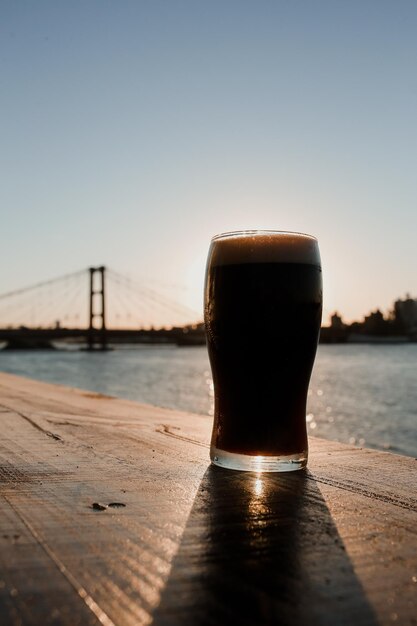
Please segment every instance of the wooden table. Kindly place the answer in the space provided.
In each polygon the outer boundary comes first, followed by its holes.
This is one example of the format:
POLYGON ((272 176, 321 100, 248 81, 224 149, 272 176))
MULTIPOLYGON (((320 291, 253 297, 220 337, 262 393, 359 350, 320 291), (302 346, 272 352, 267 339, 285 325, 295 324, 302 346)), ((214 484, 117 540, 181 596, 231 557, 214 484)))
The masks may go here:
POLYGON ((314 625, 417 624, 417 570, 416 459, 311 438, 309 472, 261 475, 229 471, 209 466, 208 447, 211 424, 207 418, 0 374, 0 505, 0 625, 93 624, 129 626, 153 623, 157 625, 261 625, 265 624, 314 625), (124 507, 91 508, 93 504, 121 503, 124 507))

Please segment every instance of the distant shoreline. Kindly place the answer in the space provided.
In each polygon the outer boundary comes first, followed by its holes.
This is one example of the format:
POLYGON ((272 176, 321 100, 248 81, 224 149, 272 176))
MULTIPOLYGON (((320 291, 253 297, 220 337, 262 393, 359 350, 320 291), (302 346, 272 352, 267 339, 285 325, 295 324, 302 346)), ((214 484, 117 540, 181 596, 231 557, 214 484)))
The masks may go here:
POLYGON ((389 345, 408 344, 417 343, 416 339, 413 339, 406 336, 386 336, 370 335, 353 333, 344 337, 332 337, 331 333, 323 332, 322 328, 319 343, 324 344, 369 344, 380 344, 389 345))

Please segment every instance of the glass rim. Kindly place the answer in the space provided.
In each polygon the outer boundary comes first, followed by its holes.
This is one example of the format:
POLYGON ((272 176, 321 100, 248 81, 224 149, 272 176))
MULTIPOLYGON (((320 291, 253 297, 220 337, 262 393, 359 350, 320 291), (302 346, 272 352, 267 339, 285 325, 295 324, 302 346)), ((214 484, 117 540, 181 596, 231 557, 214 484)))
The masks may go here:
POLYGON ((291 235, 299 237, 306 238, 310 239, 318 243, 318 239, 313 235, 307 233, 295 231, 282 230, 264 229, 249 229, 247 230, 228 231, 214 235, 211 239, 212 242, 222 239, 237 237, 242 236, 251 236, 280 235, 291 235))

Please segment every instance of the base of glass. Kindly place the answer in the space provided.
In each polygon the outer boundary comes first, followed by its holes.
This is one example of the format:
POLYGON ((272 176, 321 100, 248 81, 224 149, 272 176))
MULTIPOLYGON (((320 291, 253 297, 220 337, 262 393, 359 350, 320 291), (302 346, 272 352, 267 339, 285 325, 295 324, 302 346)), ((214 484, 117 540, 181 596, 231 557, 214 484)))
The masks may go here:
POLYGON ((243 471, 260 472, 287 472, 300 470, 306 467, 308 454, 307 450, 299 453, 288 455, 271 456, 261 455, 250 455, 227 452, 211 446, 210 453, 211 462, 216 465, 224 468, 243 471))

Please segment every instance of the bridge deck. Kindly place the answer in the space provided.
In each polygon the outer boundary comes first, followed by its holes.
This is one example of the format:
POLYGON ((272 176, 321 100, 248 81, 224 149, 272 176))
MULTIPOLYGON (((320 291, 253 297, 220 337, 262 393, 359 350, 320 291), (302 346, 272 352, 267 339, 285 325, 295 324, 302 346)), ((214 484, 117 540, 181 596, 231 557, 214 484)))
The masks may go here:
POLYGON ((242 624, 326 624, 330 625, 417 624, 416 460, 312 438, 309 473, 256 476, 208 467, 209 419, 0 374, 0 485, 1 493, 0 538, 0 612, 2 625, 75 624, 133 625, 153 623, 157 625, 242 624), (93 503, 126 505, 93 509, 93 503))

